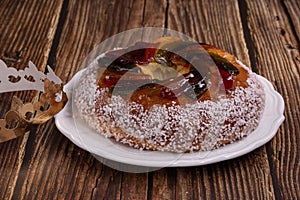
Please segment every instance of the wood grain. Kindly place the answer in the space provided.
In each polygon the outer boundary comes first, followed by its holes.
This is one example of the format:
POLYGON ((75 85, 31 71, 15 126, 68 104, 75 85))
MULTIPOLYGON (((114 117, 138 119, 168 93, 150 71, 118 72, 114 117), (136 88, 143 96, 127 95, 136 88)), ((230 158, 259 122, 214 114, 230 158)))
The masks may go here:
POLYGON ((270 162, 270 166, 273 170, 273 181, 275 185, 276 198, 291 199, 300 199, 299 176, 300 167, 299 162, 299 142, 300 137, 298 133, 300 121, 299 120, 299 103, 300 98, 299 93, 299 75, 300 63, 298 59, 299 55, 297 48, 297 35, 294 35, 292 29, 293 24, 289 23, 288 17, 284 11, 284 7, 277 1, 270 2, 261 0, 259 1, 247 1, 247 5, 251 11, 249 14, 248 22, 254 44, 256 51, 257 65, 260 69, 261 74, 270 80, 273 84, 276 90, 281 93, 285 101, 285 110, 284 114, 286 118, 275 137, 268 146, 268 155, 270 162))
MULTIPOLYGON (((47 60, 47 53, 49 53, 56 28, 58 17, 62 3, 61 1, 50 1, 46 2, 36 1, 3 1, 0 2, 1 5, 0 10, 0 58, 4 60, 8 66, 14 67, 18 69, 23 69, 26 67, 29 60, 33 61, 41 71, 44 71, 47 60), (43 10, 44 7, 48 8, 47 10, 43 10)), ((1 185, 0 188, 0 199, 9 199, 12 197, 18 177, 22 171, 20 172, 21 167, 25 153, 25 148, 27 143, 28 135, 2 144, 0 144, 0 178, 1 185)), ((9 109, 11 100, 13 95, 17 95, 24 101, 31 101, 37 92, 26 92, 6 93, 0 95, 0 104, 1 110, 0 115, 1 119, 9 109)))
POLYGON ((158 171, 153 172, 153 182, 152 191, 151 195, 152 199, 160 199, 165 200, 172 199, 176 199, 176 183, 177 179, 176 174, 176 168, 165 168, 158 171))
POLYGON ((292 29, 294 29, 298 39, 298 50, 300 47, 299 48, 300 28, 300 20, 299 16, 300 10, 300 2, 298 1, 291 1, 286 0, 282 1, 282 6, 285 11, 286 16, 284 16, 291 19, 292 24, 290 24, 292 29))
POLYGON ((147 199, 148 189, 148 174, 146 173, 138 174, 140 173, 135 174, 131 173, 123 173, 122 185, 122 189, 121 190, 122 194, 121 199, 129 199, 127 200, 136 199, 147 199))

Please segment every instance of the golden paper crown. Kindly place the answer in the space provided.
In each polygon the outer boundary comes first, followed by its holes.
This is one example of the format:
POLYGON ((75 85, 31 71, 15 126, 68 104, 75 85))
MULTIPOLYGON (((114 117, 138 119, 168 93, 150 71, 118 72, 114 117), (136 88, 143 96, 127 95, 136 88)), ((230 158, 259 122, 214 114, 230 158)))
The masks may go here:
POLYGON ((57 77, 51 68, 47 66, 49 72, 45 74, 39 71, 32 62, 29 62, 28 67, 23 70, 17 70, 14 68, 10 68, 0 59, 0 93, 17 91, 32 90, 36 90, 41 92, 39 96, 29 103, 24 103, 18 97, 14 96, 11 105, 11 110, 7 112, 4 119, 0 119, 0 142, 4 142, 15 138, 28 132, 33 124, 40 124, 45 122, 50 119, 61 110, 62 110, 67 101, 67 97, 63 89, 62 81, 57 77), (11 81, 13 76, 17 81, 11 81))

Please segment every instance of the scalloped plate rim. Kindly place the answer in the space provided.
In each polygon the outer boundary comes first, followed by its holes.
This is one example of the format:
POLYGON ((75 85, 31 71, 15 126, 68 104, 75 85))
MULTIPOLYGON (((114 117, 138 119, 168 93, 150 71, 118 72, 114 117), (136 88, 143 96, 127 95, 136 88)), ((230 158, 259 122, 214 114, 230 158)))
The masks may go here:
MULTIPOLYGON (((261 119, 259 126, 251 133, 246 137, 236 142, 211 151, 203 152, 196 152, 179 154, 177 159, 168 163, 146 159, 133 159, 128 157, 133 148, 127 147, 131 150, 122 152, 125 156, 113 154, 109 151, 98 150, 88 146, 81 141, 72 134, 72 128, 64 126, 64 123, 70 123, 72 126, 72 110, 69 105, 72 104, 72 98, 73 84, 80 76, 84 69, 75 74, 75 76, 66 84, 64 88, 68 95, 69 101, 63 110, 55 116, 55 122, 58 129, 75 144, 81 148, 86 150, 93 154, 107 159, 126 164, 147 167, 177 167, 194 166, 205 165, 231 159, 244 155, 260 147, 270 141, 275 135, 284 119, 284 102, 282 96, 276 91, 274 89, 273 85, 265 78, 259 75, 255 74, 263 85, 266 94, 266 98, 272 98, 273 102, 274 114, 272 112, 271 120, 268 125, 268 133, 263 133, 263 137, 252 142, 249 139, 250 135, 255 132, 259 132, 261 127, 266 128, 264 123, 261 119), (244 147, 246 148, 239 148, 237 151, 229 149, 234 146, 236 149, 236 146, 244 147), (206 154, 204 158, 199 158, 201 154, 206 154), (225 153, 221 153, 225 150, 230 152, 225 153)), ((167 155, 165 151, 156 153, 161 156, 167 155)), ((96 134, 100 137, 104 137, 94 131, 92 134, 96 134)), ((265 108, 263 116, 271 109, 266 110, 265 108)), ((73 119, 74 128, 76 126, 73 119)), ((100 141, 98 145, 101 145, 100 141)))

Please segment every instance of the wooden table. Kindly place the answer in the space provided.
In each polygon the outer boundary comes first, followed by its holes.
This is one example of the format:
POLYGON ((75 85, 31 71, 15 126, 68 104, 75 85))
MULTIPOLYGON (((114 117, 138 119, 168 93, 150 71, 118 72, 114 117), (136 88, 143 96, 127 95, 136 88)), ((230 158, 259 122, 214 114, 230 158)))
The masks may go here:
MULTIPOLYGON (((300 199, 299 154, 300 137, 299 86, 300 57, 299 53, 300 41, 300 1, 294 0, 255 0, 228 0, 224 1, 214 0, 191 1, 185 0, 128 0, 124 1, 84 0, 34 0, 22 1, 0 0, 0 57, 8 64, 19 69, 26 67, 29 60, 34 62, 42 72, 48 63, 66 84, 78 70, 82 61, 95 46, 105 39, 122 31, 145 26, 164 27, 179 31, 199 41, 214 44, 234 54, 254 71, 270 80, 278 92, 282 94, 285 101, 285 120, 275 137, 267 144, 248 154, 235 159, 205 166, 178 168, 165 168, 154 172, 138 174, 120 172, 103 165, 87 152, 77 147, 62 134, 58 130, 52 120, 33 129, 31 133, 0 145, 0 199, 300 199)), ((13 93, 4 93, 0 99, 1 117, 8 111, 13 93)), ((25 101, 29 101, 38 93, 34 92, 14 92, 25 101)))

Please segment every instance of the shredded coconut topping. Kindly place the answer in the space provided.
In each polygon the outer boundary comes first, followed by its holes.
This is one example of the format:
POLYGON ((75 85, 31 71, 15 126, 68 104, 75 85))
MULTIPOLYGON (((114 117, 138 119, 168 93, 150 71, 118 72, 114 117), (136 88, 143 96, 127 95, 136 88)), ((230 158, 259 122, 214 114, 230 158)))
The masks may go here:
POLYGON ((153 105, 150 110, 145 110, 141 104, 124 100, 121 96, 115 95, 109 97, 107 89, 97 88, 97 66, 92 66, 85 71, 80 80, 80 83, 75 94, 75 102, 82 118, 99 133, 107 137, 111 138, 139 149, 146 149, 177 152, 204 151, 215 149, 225 144, 233 142, 251 133, 258 125, 264 106, 264 92, 258 81, 253 73, 249 71, 248 88, 239 87, 234 90, 231 98, 224 98, 215 102, 208 100, 191 104, 167 106, 163 105, 153 105))

